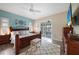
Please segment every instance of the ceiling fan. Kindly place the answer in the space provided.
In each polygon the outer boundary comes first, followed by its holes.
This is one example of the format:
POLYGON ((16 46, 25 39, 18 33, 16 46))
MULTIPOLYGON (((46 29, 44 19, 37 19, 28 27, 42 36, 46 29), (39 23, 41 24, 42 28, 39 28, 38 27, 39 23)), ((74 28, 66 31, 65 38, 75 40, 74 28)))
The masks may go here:
POLYGON ((30 4, 30 6, 29 11, 32 12, 42 12, 39 10, 34 9, 34 4, 30 4))
POLYGON ((21 9, 26 10, 30 12, 32 12, 35 13, 33 12, 39 13, 42 11, 35 9, 34 8, 35 5, 32 3, 30 3, 29 6, 26 7, 27 4, 25 4, 23 8, 22 6, 21 9))

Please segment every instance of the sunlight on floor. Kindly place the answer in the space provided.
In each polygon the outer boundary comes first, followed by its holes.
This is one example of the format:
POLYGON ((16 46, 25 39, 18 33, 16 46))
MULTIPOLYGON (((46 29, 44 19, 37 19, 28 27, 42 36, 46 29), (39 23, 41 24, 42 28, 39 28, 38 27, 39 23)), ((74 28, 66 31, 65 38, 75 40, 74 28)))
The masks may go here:
POLYGON ((49 43, 53 43, 51 38, 42 37, 42 41, 48 42, 49 43))

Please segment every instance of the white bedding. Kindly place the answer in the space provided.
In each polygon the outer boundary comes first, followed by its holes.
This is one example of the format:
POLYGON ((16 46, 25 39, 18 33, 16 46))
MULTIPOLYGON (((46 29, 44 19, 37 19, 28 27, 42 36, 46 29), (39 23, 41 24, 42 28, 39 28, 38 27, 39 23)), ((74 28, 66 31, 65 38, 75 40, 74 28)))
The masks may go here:
POLYGON ((29 33, 24 35, 19 35, 19 38, 27 37, 30 36, 35 35, 37 34, 29 33))
POLYGON ((16 34, 19 34, 19 38, 27 37, 30 36, 35 35, 37 34, 29 33, 30 32, 25 33, 25 31, 23 34, 23 31, 15 31, 11 32, 11 43, 15 44, 15 38, 16 34), (21 32, 21 33, 20 34, 20 32, 21 32))

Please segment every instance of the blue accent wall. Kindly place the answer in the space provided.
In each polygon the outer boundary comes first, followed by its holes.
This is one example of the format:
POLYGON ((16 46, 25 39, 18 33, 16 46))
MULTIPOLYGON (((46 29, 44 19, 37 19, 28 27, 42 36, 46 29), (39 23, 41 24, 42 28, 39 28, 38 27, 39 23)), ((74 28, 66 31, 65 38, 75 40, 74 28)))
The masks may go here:
POLYGON ((27 26, 29 26, 27 25, 31 22, 33 22, 33 20, 29 18, 28 18, 18 15, 8 12, 1 10, 0 11, 0 17, 4 17, 9 19, 10 25, 11 26, 15 28, 23 28, 27 26), (20 21, 21 24, 17 24, 17 21, 20 21))

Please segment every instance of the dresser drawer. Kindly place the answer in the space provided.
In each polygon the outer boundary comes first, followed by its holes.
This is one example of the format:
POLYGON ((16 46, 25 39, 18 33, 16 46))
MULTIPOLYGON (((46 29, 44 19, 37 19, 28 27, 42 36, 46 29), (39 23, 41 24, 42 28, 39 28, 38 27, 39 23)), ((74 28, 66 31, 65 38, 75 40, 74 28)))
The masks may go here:
POLYGON ((69 40, 68 47, 68 54, 73 55, 79 54, 79 42, 77 41, 75 41, 71 40, 70 42, 69 40))

